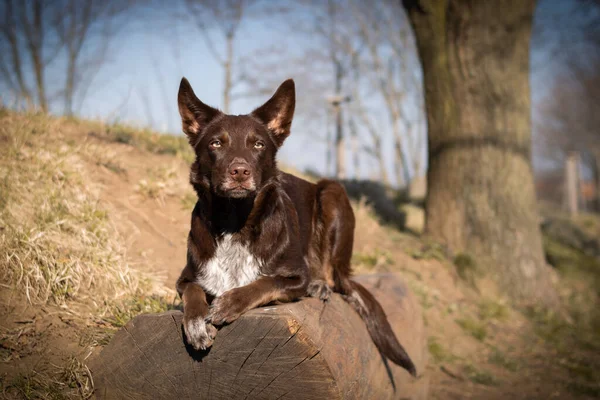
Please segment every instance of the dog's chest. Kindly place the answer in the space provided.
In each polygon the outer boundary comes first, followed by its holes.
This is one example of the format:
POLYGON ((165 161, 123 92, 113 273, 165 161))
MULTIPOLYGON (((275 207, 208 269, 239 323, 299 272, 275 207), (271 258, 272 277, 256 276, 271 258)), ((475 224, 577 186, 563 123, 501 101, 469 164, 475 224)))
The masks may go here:
POLYGON ((262 264, 254 255, 250 253, 249 248, 233 240, 231 235, 225 235, 218 241, 214 256, 205 264, 205 266, 198 279, 198 283, 203 287, 205 291, 215 296, 219 296, 229 290, 238 287, 244 286, 254 281, 259 277, 262 264))

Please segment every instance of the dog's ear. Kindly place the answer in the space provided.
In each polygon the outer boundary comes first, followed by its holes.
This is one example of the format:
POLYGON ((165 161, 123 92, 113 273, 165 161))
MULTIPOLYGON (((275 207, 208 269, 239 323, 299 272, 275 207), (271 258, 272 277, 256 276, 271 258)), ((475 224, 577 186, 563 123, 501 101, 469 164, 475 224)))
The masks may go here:
POLYGON ((295 85, 293 79, 289 79, 281 84, 273 96, 263 105, 252 112, 251 115, 257 118, 264 123, 272 134, 277 146, 281 146, 286 138, 289 136, 295 107, 295 85))
POLYGON ((205 104, 197 98, 191 86, 186 78, 182 78, 179 89, 178 96, 178 106, 182 121, 183 131, 188 137, 190 144, 194 147, 198 137, 206 126, 217 116, 221 114, 220 111, 205 104))

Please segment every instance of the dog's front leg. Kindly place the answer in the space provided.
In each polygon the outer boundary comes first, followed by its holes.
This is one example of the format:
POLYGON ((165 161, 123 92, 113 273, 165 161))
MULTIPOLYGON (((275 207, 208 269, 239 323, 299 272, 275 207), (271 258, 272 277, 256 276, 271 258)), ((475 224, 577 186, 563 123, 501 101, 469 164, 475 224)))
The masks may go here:
POLYGON ((187 341, 197 350, 204 350, 211 346, 214 340, 217 330, 212 324, 206 322, 206 318, 209 312, 209 308, 204 290, 199 285, 181 278, 177 285, 177 289, 181 294, 184 309, 183 326, 187 341))
POLYGON ((229 290, 213 301, 210 307, 208 318, 214 325, 220 325, 232 322, 238 318, 244 313, 252 309, 269 303, 275 301, 291 301, 304 295, 308 282, 308 276, 305 274, 290 277, 274 276, 265 276, 245 286, 229 290))

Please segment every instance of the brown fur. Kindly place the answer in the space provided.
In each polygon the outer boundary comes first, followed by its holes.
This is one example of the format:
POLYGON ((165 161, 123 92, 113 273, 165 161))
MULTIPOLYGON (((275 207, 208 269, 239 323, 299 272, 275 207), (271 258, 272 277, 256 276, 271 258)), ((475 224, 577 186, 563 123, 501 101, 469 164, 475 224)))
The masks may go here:
POLYGON ((196 159, 191 168, 190 180, 198 195, 198 201, 193 211, 188 244, 188 261, 176 286, 184 301, 184 322, 199 318, 206 318, 208 337, 203 337, 200 347, 208 347, 214 335, 213 326, 231 322, 250 309, 276 301, 292 301, 308 294, 326 301, 332 290, 342 294, 364 320, 376 345, 386 357, 415 374, 414 365, 396 338, 379 303, 364 287, 351 280, 351 259, 355 224, 353 211, 344 188, 337 182, 326 180, 313 184, 279 170, 274 156, 290 132, 295 102, 294 82, 290 80, 284 82, 270 100, 250 114, 238 116, 226 115, 198 100, 187 81, 183 78, 178 98, 184 131, 196 153, 196 159), (215 255, 218 244, 224 234, 231 235, 231 240, 242 245, 261 262, 261 275, 249 284, 232 288, 214 299, 201 284, 205 266, 215 255))

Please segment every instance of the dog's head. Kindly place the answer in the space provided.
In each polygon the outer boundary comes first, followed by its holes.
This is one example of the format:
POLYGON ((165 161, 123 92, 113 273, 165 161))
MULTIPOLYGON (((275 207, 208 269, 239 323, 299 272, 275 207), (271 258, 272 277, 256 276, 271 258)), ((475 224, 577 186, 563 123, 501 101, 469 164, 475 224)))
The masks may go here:
POLYGON ((228 115, 201 102, 195 95, 188 81, 183 77, 180 86, 178 96, 178 106, 182 120, 183 130, 196 154, 196 160, 192 167, 191 180, 194 185, 199 185, 223 197, 242 198, 254 195, 266 181, 277 173, 275 158, 278 149, 289 135, 295 106, 295 85, 292 79, 283 82, 272 97, 263 105, 246 115, 228 115))

